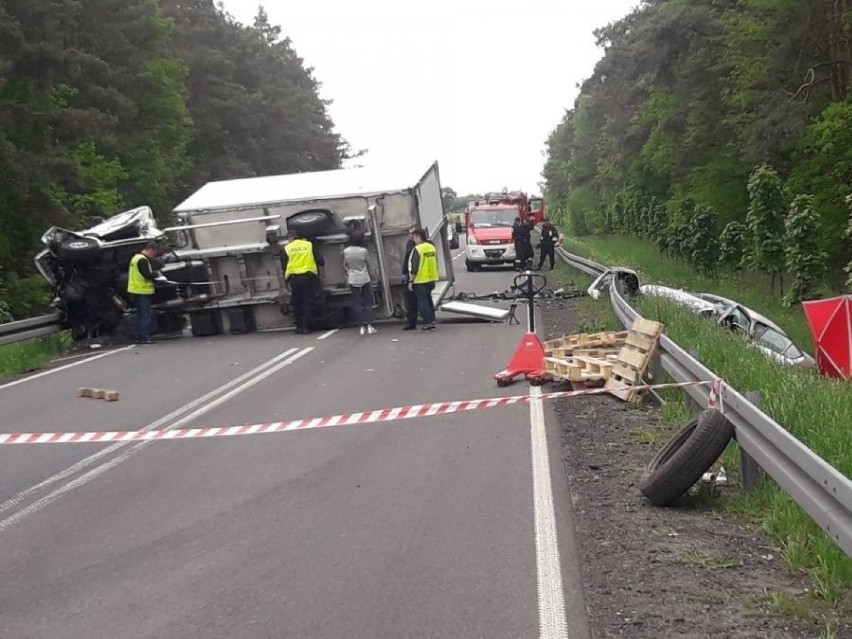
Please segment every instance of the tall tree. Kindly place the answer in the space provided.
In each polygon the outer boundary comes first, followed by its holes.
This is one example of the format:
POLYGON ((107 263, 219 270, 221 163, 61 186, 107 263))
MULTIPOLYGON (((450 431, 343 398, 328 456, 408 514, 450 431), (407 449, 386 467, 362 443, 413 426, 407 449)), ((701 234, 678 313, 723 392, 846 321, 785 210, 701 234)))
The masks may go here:
POLYGON ((791 274, 792 282, 784 301, 788 306, 805 299, 814 292, 815 286, 823 280, 826 270, 826 253, 822 248, 819 232, 819 221, 813 207, 814 197, 807 195, 800 195, 794 199, 785 220, 784 248, 786 261, 786 270, 791 274))
MULTIPOLYGON (((787 200, 781 179, 771 166, 763 165, 753 172, 748 182, 749 206, 746 219, 749 230, 750 244, 746 251, 747 259, 752 268, 765 271, 772 275, 773 287, 776 275, 783 275, 784 261, 784 249, 783 242, 785 214, 787 209, 787 200)), ((783 278, 781 285, 783 294, 783 278)))
MULTIPOLYGON (((598 30, 595 35, 604 54, 590 77, 582 83, 577 99, 548 137, 544 175, 551 210, 565 210, 575 226, 591 233, 605 232, 609 226, 628 234, 645 233, 650 199, 659 198, 674 216, 686 199, 715 210, 720 226, 745 222, 749 204, 748 179, 755 165, 772 164, 794 193, 814 193, 814 206, 820 220, 819 232, 835 270, 851 256, 841 238, 845 217, 843 200, 852 184, 850 86, 852 63, 852 0, 646 0, 628 16, 598 30), (610 214, 603 218, 596 213, 603 208, 610 214)), ((677 219, 668 227, 674 235, 683 230, 683 219, 677 219)), ((674 237, 657 245, 680 246, 674 237)))

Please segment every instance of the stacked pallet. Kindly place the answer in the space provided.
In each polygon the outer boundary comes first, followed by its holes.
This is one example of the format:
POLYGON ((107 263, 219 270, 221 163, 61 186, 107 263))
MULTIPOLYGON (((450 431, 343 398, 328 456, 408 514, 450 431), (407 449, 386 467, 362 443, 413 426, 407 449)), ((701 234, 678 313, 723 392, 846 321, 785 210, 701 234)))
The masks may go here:
POLYGON ((575 386, 589 386, 600 385, 611 375, 618 353, 628 334, 627 332, 600 332, 589 334, 574 334, 548 341, 543 344, 545 351, 544 369, 555 379, 569 381, 575 386))
POLYGON ((639 396, 632 387, 643 384, 643 378, 660 338, 663 328, 661 323, 639 317, 635 319, 623 346, 619 353, 616 365, 606 383, 606 388, 614 395, 625 401, 634 402, 639 400, 639 396))
POLYGON ((574 389, 604 385, 610 392, 625 401, 634 401, 639 398, 632 387, 641 384, 662 331, 664 325, 638 317, 628 331, 570 335, 544 342, 545 353, 544 368, 554 380, 570 381, 574 389))

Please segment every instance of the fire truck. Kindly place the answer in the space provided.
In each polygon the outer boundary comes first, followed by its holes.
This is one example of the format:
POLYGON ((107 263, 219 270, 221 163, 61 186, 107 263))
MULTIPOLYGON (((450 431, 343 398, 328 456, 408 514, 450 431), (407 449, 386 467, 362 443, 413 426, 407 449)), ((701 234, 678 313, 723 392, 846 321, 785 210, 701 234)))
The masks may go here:
POLYGON ((490 204, 498 203, 512 206, 517 208, 519 212, 519 216, 522 222, 532 218, 537 226, 544 220, 544 202, 543 198, 536 196, 529 196, 523 192, 517 191, 510 192, 506 189, 499 193, 490 193, 485 196, 484 201, 490 204))
POLYGON ((523 221, 531 219, 537 224, 544 219, 544 206, 543 199, 539 197, 530 197, 521 192, 509 192, 505 189, 499 193, 489 193, 480 200, 470 202, 465 212, 465 220, 467 231, 465 251, 465 264, 468 271, 476 271, 487 265, 513 265, 516 259, 516 253, 512 238, 512 229, 516 219, 523 221))

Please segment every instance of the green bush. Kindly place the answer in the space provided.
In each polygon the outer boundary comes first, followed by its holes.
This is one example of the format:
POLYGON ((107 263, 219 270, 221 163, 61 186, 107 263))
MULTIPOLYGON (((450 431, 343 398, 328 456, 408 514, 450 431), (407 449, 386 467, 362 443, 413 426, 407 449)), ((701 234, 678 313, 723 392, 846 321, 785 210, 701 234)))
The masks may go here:
POLYGON ((42 277, 38 275, 20 278, 14 275, 0 282, 0 323, 13 319, 22 319, 49 312, 50 293, 42 277), (3 319, 4 312, 10 316, 8 319, 3 319))

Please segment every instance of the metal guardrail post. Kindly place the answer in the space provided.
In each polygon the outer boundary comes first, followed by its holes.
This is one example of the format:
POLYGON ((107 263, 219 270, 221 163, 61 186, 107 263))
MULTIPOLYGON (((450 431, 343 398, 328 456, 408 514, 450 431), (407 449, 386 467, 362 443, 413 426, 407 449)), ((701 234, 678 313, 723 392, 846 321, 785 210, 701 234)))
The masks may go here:
MULTIPOLYGON (((766 479, 766 473, 754 459, 749 454, 742 445, 738 445, 740 452, 740 458, 742 485, 745 490, 750 491, 760 485, 766 479)), ((762 394, 757 391, 748 391, 743 394, 747 400, 758 409, 762 409, 762 394)))

